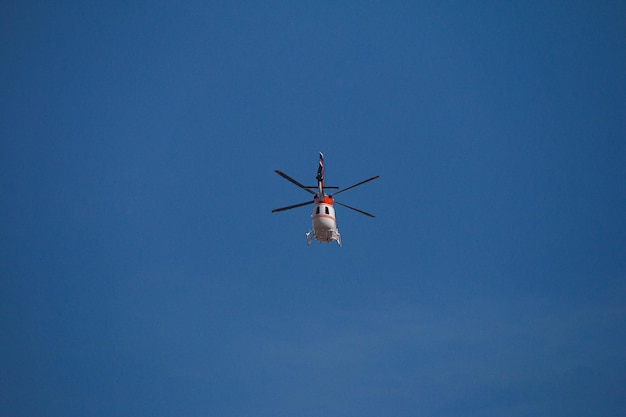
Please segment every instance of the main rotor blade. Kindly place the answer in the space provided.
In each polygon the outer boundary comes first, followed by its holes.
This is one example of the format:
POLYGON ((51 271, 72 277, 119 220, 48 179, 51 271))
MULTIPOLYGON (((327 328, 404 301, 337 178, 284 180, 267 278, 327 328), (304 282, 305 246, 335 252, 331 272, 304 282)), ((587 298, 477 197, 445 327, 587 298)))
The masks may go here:
POLYGON ((339 202, 335 201, 334 202, 334 203, 342 206, 353 210, 370 217, 375 218, 375 216, 371 214, 355 208, 339 202))
POLYGON ((340 193, 351 189, 376 179, 380 177, 378 176, 379 175, 375 176, 360 182, 356 184, 346 188, 338 191, 331 195, 334 196, 340 193))
POLYGON ((307 205, 312 204, 315 202, 313 201, 308 201, 306 202, 297 204, 285 207, 279 208, 272 210, 272 213, 277 212, 283 211, 299 207, 307 205))
POLYGON ((282 171, 276 170, 275 171, 276 173, 299 187, 312 194, 315 195, 316 193, 312 191, 302 184, 284 173, 282 171))

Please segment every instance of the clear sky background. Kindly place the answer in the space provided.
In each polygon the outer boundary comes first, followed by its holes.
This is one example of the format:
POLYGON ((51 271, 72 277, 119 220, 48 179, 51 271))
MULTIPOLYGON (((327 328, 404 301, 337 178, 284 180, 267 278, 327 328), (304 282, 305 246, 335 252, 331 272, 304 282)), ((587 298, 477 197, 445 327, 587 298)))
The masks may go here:
POLYGON ((0 416, 625 416, 626 409, 626 7, 617 1, 233 2, 3 2, 0 15, 0 416), (327 184, 344 187, 377 174, 381 179, 343 194, 341 201, 377 215, 374 220, 338 206, 337 215, 344 246, 316 243, 307 248, 304 234, 310 227, 310 206, 272 215, 271 209, 304 201, 310 196, 272 172, 278 168, 304 183, 315 183, 318 150, 325 154, 327 184))

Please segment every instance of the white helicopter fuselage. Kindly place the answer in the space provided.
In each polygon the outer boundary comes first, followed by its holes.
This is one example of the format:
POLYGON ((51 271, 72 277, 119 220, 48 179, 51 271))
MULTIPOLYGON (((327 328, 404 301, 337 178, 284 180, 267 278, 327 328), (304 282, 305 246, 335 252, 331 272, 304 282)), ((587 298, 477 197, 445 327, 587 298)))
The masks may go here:
POLYGON ((335 212, 333 205, 333 201, 332 197, 324 195, 321 200, 317 195, 314 200, 314 205, 311 217, 313 230, 307 233, 307 241, 310 245, 313 236, 318 242, 328 242, 337 241, 340 246, 341 244, 340 234, 338 230, 335 212))

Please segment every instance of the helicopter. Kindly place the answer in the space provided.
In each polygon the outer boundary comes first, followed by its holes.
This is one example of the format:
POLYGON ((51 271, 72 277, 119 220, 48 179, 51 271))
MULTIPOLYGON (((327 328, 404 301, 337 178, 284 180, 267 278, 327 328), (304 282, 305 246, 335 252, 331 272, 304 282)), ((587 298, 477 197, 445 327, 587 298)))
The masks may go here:
POLYGON ((377 175, 362 181, 351 186, 340 190, 338 187, 330 186, 326 186, 324 182, 324 171, 323 154, 319 151, 319 162, 316 179, 317 179, 317 186, 306 186, 279 170, 274 170, 277 174, 309 193, 314 195, 313 200, 284 207, 272 210, 272 213, 288 210, 312 204, 314 205, 311 217, 312 221, 312 229, 306 233, 306 242, 309 247, 314 237, 317 241, 329 243, 335 241, 341 246, 341 237, 337 227, 337 223, 333 204, 337 204, 365 215, 374 218, 375 216, 369 213, 334 200, 334 196, 338 194, 379 178, 377 175), (324 193, 326 189, 338 190, 331 194, 324 193))

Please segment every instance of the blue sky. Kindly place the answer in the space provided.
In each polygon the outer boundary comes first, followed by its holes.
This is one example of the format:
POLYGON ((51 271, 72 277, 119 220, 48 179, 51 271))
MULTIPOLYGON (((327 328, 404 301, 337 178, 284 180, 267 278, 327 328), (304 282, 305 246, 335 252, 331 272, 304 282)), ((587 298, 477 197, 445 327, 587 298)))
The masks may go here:
POLYGON ((102 4, 66 1, 5 3, 1 16, 0 173, 0 414, 8 416, 132 415, 145 416, 381 416, 623 416, 626 411, 626 187, 626 9, 616 2, 373 2, 119 2, 102 4), (341 201, 377 215, 373 220, 338 206, 336 215, 344 246, 304 242, 310 223, 308 207, 272 215, 271 209, 307 200, 308 195, 273 173, 278 168, 304 183, 314 182, 318 151, 324 151, 327 183, 344 187, 376 174, 381 179, 343 194, 341 201))

